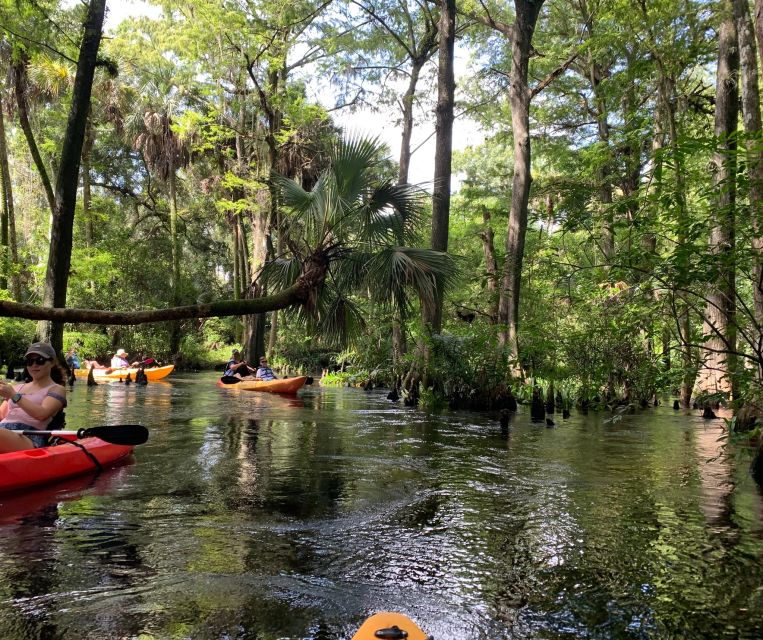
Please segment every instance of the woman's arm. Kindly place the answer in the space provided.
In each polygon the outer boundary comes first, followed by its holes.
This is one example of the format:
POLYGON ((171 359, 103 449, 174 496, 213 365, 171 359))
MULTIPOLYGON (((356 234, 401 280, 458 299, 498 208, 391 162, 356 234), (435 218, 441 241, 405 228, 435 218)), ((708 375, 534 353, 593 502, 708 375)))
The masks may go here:
MULTIPOLYGON (((37 420, 43 421, 54 416, 63 408, 64 402, 47 394, 40 404, 30 400, 28 396, 22 394, 21 399, 15 404, 31 417, 37 420)), ((48 390, 63 398, 65 398, 66 390, 62 385, 55 385, 48 390)), ((0 390, 0 394, 5 395, 5 391, 0 390)))

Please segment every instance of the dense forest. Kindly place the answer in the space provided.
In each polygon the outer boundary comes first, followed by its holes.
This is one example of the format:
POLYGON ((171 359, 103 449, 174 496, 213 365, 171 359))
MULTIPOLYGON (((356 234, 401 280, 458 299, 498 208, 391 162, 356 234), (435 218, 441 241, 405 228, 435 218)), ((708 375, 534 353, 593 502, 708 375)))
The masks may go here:
POLYGON ((117 346, 190 367, 209 367, 226 359, 231 345, 243 345, 251 361, 264 352, 283 370, 330 371, 324 382, 394 386, 407 400, 458 407, 502 407, 536 396, 568 406, 652 403, 659 394, 674 394, 681 404, 731 402, 754 406, 763 380, 763 148, 759 80, 763 35, 763 0, 516 0, 512 2, 436 0, 154 1, 149 12, 105 28, 106 1, 4 0, 0 6, 0 179, 2 202, 0 289, 0 354, 7 363, 36 335, 88 357, 106 358, 117 346), (484 136, 480 145, 453 151, 453 135, 467 120, 479 124, 484 136), (402 144, 393 158, 380 137, 388 115, 393 114, 402 144), (421 128, 436 132, 433 158, 414 145, 421 128), (367 132, 352 131, 342 123, 355 113, 369 113, 367 132), (432 166, 428 183, 409 185, 411 166, 432 166))

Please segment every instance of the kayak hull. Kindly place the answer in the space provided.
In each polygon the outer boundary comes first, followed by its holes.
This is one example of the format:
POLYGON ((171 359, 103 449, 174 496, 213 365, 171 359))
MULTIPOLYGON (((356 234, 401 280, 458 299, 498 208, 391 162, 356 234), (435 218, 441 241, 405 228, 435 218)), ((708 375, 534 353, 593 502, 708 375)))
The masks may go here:
POLYGON ((380 612, 368 618, 361 626, 352 638, 352 640, 377 640, 377 638, 404 638, 407 640, 431 640, 431 636, 426 635, 412 620, 403 614, 392 612, 380 612), (391 633, 392 627, 396 627, 402 632, 406 632, 407 635, 391 633), (376 635, 377 631, 386 630, 390 630, 390 633, 386 634, 376 635))
MULTIPOLYGON (((78 447, 72 444, 65 443, 51 446, 9 453, 0 454, 0 493, 21 490, 96 471, 98 467, 89 456, 78 447)), ((63 439, 76 442, 81 445, 104 467, 108 466, 133 453, 133 446, 111 444, 100 439, 92 437, 77 439, 73 430, 71 436, 67 434, 63 439)))
POLYGON ((249 391, 253 391, 288 394, 295 394, 305 383, 308 377, 304 376, 280 379, 270 381, 252 380, 243 380, 237 383, 227 384, 218 379, 217 383, 218 388, 235 389, 249 391))
MULTIPOLYGON (((129 373, 133 381, 138 371, 137 367, 127 369, 121 369, 110 371, 107 369, 93 369, 94 380, 124 380, 129 373)), ((162 367, 148 368, 144 370, 148 380, 153 381, 160 380, 168 376, 174 369, 174 365, 167 365, 162 367)), ((75 375, 80 378, 87 378, 89 371, 88 369, 75 369, 75 375)))

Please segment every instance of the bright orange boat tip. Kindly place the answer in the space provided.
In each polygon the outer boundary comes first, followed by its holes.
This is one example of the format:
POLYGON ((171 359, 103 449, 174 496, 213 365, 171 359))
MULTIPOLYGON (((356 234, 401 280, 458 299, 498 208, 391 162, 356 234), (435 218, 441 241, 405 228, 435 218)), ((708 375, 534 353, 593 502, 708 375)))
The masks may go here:
POLYGON ((352 638, 352 640, 433 640, 431 636, 426 635, 412 620, 403 614, 394 612, 381 612, 373 615, 364 622, 352 638))

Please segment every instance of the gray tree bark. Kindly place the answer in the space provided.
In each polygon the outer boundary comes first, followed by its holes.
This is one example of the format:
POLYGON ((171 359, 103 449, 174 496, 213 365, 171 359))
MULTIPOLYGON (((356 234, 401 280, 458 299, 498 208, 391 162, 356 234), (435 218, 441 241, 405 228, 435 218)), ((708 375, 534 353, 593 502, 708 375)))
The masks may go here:
MULTIPOLYGON (((81 158, 93 82, 102 32, 106 0, 91 0, 86 15, 68 119, 62 147, 56 183, 50 245, 43 297, 43 305, 51 307, 65 307, 72 249, 74 219, 81 158)), ((56 321, 52 323, 40 323, 38 330, 39 337, 50 342, 59 353, 63 349, 63 322, 56 321)))
MULTIPOLYGON (((440 0, 440 20, 438 29, 440 36, 438 60, 438 97, 436 111, 436 141, 432 206, 431 248, 440 251, 447 251, 448 246, 452 147, 452 134, 454 114, 455 89, 454 66, 455 26, 456 5, 454 0, 440 0)), ((424 309, 424 321, 430 326, 433 333, 440 333, 442 324, 442 292, 438 290, 434 307, 424 309)))
POLYGON ((529 113, 531 95, 528 85, 529 59, 533 33, 544 0, 515 0, 516 17, 512 30, 512 62, 509 99, 512 113, 512 124, 514 144, 514 169, 511 204, 506 242, 506 255, 503 269, 499 308, 499 319, 504 328, 499 332, 500 345, 508 347, 510 357, 516 364, 519 354, 517 338, 519 322, 519 308, 522 266, 527 225, 529 194, 531 182, 531 155, 529 113))
POLYGON ((710 283, 704 315, 703 332, 705 337, 702 367, 698 376, 697 387, 700 392, 734 394, 734 383, 736 335, 735 321, 736 309, 735 265, 734 260, 735 238, 736 150, 735 134, 738 120, 738 89, 739 55, 737 28, 733 10, 734 0, 723 0, 722 7, 724 13, 719 33, 719 49, 716 82, 715 128, 716 148, 711 163, 712 183, 715 194, 709 241, 709 248, 718 270, 717 277, 710 283))

